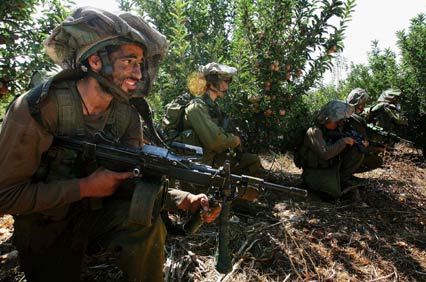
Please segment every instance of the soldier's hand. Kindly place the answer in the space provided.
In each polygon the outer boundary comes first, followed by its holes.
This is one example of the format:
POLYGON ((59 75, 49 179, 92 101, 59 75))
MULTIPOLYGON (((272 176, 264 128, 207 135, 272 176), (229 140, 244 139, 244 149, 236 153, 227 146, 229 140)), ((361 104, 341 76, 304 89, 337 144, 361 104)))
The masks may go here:
POLYGON ((209 200, 205 194, 199 194, 195 195, 190 193, 178 207, 178 208, 191 211, 193 213, 197 212, 200 208, 200 217, 202 221, 208 223, 212 222, 219 216, 221 209, 220 207, 216 207, 212 208, 209 205, 209 200))
POLYGON ((119 185, 126 179, 133 177, 133 172, 115 172, 101 167, 88 176, 84 178, 80 179, 79 184, 80 190, 80 194, 81 198, 92 197, 98 198, 112 195, 116 190, 119 185))
POLYGON ((377 152, 378 152, 382 153, 386 151, 387 147, 386 149, 386 146, 382 146, 384 147, 379 147, 375 148, 377 152))
POLYGON ((241 146, 241 138, 238 136, 236 136, 238 141, 237 142, 237 146, 235 147, 241 146))
POLYGON ((343 138, 344 143, 348 145, 353 146, 356 142, 353 138, 349 137, 344 137, 346 138, 343 138))
POLYGON ((362 143, 365 148, 368 148, 369 144, 369 141, 365 140, 363 140, 362 143))

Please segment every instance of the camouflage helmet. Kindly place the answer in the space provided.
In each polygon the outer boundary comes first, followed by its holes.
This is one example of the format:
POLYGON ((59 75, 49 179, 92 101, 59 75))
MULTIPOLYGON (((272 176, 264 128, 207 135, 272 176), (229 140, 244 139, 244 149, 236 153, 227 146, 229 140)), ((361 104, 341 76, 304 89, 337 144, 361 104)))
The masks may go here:
POLYGON ((396 103, 402 93, 401 90, 397 89, 388 89, 384 91, 383 91, 379 97, 378 100, 378 102, 385 102, 392 103, 396 103))
POLYGON ((237 70, 236 68, 221 64, 214 62, 213 62, 206 65, 202 66, 199 67, 199 72, 201 73, 207 78, 210 76, 216 76, 218 80, 227 80, 231 79, 236 72, 237 70))
POLYGON ((336 122, 342 119, 345 119, 350 117, 354 112, 354 106, 343 101, 337 100, 331 100, 325 105, 321 108, 317 116, 317 122, 320 124, 324 124, 330 122, 336 122))
POLYGON ((369 96, 365 90, 361 88, 355 88, 349 93, 346 99, 346 102, 354 106, 358 106, 360 104, 366 104, 369 98, 369 96))
POLYGON ((123 13, 118 15, 92 7, 82 7, 77 9, 60 24, 44 42, 46 51, 53 61, 65 68, 74 68, 86 58, 109 45, 118 45, 126 42, 139 44, 143 46, 145 57, 150 57, 158 55, 164 57, 167 50, 167 41, 164 35, 163 35, 148 25, 142 18, 128 13, 123 13))
MULTIPOLYGON (((103 68, 101 75, 106 75, 111 74, 112 70, 107 54, 106 47, 113 45, 120 45, 126 43, 137 44, 141 46, 144 52, 144 63, 141 68, 143 79, 140 83, 139 92, 146 95, 151 88, 159 66, 159 61, 165 57, 168 47, 168 43, 166 37, 146 23, 141 17, 127 13, 116 14, 91 7, 82 7, 77 9, 69 16, 64 21, 64 22, 54 29, 51 35, 43 42, 47 53, 53 61, 65 69, 79 69, 84 61, 92 54, 98 53, 102 60, 103 68)), ((101 83, 108 83, 98 76, 94 77, 101 83)), ((115 92, 121 92, 118 88, 115 92)), ((113 88, 110 84, 106 86, 113 88)), ((118 94, 122 96, 123 92, 118 94)))

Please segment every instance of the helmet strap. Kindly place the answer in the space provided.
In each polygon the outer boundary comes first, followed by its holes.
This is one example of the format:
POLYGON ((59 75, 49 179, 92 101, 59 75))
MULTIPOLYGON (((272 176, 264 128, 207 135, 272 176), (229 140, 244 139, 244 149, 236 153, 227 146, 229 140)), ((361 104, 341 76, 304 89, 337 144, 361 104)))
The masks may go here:
POLYGON ((108 52, 104 49, 98 52, 99 57, 101 58, 102 64, 102 71, 103 75, 111 75, 113 70, 113 68, 111 64, 108 56, 108 52))
POLYGON ((115 85, 109 80, 102 75, 88 68, 87 70, 87 74, 97 80, 99 84, 100 84, 107 89, 110 94, 115 98, 123 102, 128 103, 130 98, 123 90, 115 85))

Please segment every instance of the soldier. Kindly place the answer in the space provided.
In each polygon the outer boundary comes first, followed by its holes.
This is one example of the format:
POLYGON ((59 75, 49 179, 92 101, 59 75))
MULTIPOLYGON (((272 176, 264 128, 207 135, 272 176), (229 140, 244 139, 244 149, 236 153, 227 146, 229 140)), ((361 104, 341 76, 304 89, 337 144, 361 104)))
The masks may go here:
POLYGON ((356 142, 353 138, 349 137, 334 139, 331 133, 338 131, 338 127, 342 125, 354 112, 354 107, 342 101, 332 100, 322 107, 316 118, 316 125, 308 129, 305 135, 303 144, 299 153, 302 157, 301 166, 303 170, 302 177, 304 182, 310 189, 324 193, 336 199, 340 197, 345 193, 351 190, 355 193, 355 197, 359 198, 358 190, 355 188, 356 184, 353 180, 353 174, 360 166, 364 158, 364 154, 359 151, 354 145, 356 142))
MULTIPOLYGON (((77 8, 44 42, 48 55, 65 70, 34 89, 16 99, 10 107, 1 128, 0 149, 0 214, 14 214, 14 242, 19 252, 20 262, 27 281, 79 281, 83 257, 87 248, 119 252, 119 265, 128 281, 163 281, 162 275, 166 229, 158 214, 164 202, 167 207, 196 211, 200 206, 208 210, 208 199, 204 194, 195 195, 178 190, 164 191, 160 179, 154 178, 131 179, 133 174, 129 172, 114 172, 101 167, 97 167, 89 155, 79 156, 71 150, 61 150, 51 145, 54 137, 60 135, 90 139, 98 132, 103 132, 126 146, 138 147, 143 145, 142 127, 138 113, 129 103, 129 98, 139 94, 147 95, 155 77, 159 61, 166 54, 167 42, 164 36, 152 28, 139 17, 127 13, 118 15, 89 7, 77 8), (146 213, 137 215, 147 220, 130 221, 132 195, 137 191, 149 191, 152 200, 142 200, 136 204, 144 205, 146 213)), ((206 215, 202 219, 209 222, 217 218, 218 210, 206 215)))
POLYGON ((401 116, 400 111, 400 107, 399 100, 402 94, 400 90, 396 89, 388 89, 383 92, 378 99, 377 104, 367 109, 365 114, 367 123, 371 123, 382 128, 386 131, 396 133, 397 128, 401 125, 407 125, 407 121, 401 116))
POLYGON ((202 147, 204 151, 202 162, 217 168, 222 165, 228 158, 231 162, 231 169, 234 174, 244 174, 254 176, 263 176, 264 170, 258 156, 254 154, 242 153, 239 149, 242 145, 240 136, 225 129, 225 116, 216 100, 223 98, 226 93, 234 75, 237 71, 235 68, 213 62, 200 67, 199 71, 205 81, 203 94, 199 97, 195 97, 186 108, 183 123, 183 129, 178 138, 181 142, 202 147))
POLYGON ((365 140, 366 151, 364 159, 361 165, 356 172, 363 172, 372 170, 381 167, 383 163, 383 158, 378 154, 385 150, 385 146, 376 146, 372 141, 370 144, 369 140, 371 140, 373 135, 371 131, 369 132, 365 119, 359 115, 362 113, 369 98, 369 96, 365 90, 361 88, 355 88, 349 93, 347 97, 346 102, 354 106, 355 112, 353 113, 345 124, 343 131, 347 130, 349 128, 354 130, 362 136, 365 140))

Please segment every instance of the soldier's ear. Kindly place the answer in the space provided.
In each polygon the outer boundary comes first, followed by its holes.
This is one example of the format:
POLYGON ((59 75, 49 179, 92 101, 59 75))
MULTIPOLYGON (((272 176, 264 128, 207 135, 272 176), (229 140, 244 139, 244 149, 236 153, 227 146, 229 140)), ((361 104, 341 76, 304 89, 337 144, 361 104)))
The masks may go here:
POLYGON ((99 73, 102 69, 102 61, 100 57, 96 54, 92 54, 94 55, 90 55, 87 60, 90 68, 95 72, 99 73))

